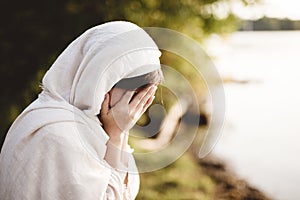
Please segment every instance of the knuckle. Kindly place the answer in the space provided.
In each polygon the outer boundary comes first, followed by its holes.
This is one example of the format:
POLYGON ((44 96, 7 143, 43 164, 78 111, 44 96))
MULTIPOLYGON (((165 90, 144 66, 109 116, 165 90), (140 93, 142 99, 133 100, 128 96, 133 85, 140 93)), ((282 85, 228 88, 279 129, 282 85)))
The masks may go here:
POLYGON ((134 114, 133 112, 129 114, 129 116, 130 120, 134 120, 135 118, 135 112, 134 114))
POLYGON ((146 103, 148 100, 148 98, 143 98, 142 103, 142 104, 146 104, 146 103))
POLYGON ((143 95, 142 94, 138 96, 138 100, 141 101, 143 99, 143 95))

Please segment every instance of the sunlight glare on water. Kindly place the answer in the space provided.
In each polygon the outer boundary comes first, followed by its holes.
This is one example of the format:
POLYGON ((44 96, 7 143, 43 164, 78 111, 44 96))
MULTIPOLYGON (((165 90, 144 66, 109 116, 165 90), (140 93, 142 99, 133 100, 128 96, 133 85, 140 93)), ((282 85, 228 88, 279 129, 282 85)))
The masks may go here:
POLYGON ((259 188, 271 197, 275 199, 293 200, 300 199, 300 128, 299 124, 300 114, 300 62, 299 58, 300 46, 300 32, 293 31, 289 32, 238 32, 224 40, 212 39, 208 53, 216 58, 215 64, 223 78, 228 81, 224 84, 226 99, 226 120, 222 137, 213 151, 213 154, 225 160, 230 168, 239 176, 246 179, 253 185, 259 188))

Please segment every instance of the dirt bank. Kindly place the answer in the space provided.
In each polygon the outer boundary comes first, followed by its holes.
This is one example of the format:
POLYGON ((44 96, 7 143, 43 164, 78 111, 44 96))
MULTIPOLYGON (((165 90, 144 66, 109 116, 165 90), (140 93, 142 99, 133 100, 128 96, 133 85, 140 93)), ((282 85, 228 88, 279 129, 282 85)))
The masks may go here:
POLYGON ((264 194, 256 188, 251 185, 245 181, 238 178, 234 173, 227 169, 225 163, 217 159, 210 156, 204 159, 199 160, 199 164, 204 172, 214 180, 216 185, 215 198, 219 200, 267 200, 271 199, 264 194))

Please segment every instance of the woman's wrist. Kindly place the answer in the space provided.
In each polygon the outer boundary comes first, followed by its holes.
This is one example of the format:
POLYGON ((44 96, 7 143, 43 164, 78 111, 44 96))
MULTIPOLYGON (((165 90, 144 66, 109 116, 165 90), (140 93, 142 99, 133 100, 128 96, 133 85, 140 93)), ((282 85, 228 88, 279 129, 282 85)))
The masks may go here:
POLYGON ((109 142, 120 148, 121 148, 124 141, 124 137, 125 133, 120 130, 108 130, 106 131, 109 137, 109 142))
POLYGON ((123 142, 123 138, 122 140, 121 136, 110 136, 109 140, 107 141, 110 143, 116 147, 116 148, 121 149, 122 144, 123 142))

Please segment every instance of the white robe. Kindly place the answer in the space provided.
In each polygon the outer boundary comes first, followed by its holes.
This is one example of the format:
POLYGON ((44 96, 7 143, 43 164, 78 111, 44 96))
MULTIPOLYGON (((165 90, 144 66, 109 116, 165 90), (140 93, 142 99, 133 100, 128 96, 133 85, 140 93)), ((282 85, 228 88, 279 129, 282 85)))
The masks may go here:
POLYGON ((116 83, 123 78, 138 76, 160 68, 159 61, 160 52, 152 39, 140 28, 132 23, 119 21, 106 23, 89 29, 74 41, 64 50, 44 76, 43 81, 43 90, 39 97, 20 114, 9 130, 0 154, 0 200, 53 200, 68 199, 81 200, 110 199, 134 199, 138 193, 139 183, 139 177, 131 149, 122 152, 123 169, 115 169, 108 164, 104 158, 109 137, 102 128, 97 116, 100 112, 101 105, 105 95, 112 87, 116 83), (128 182, 127 187, 123 184, 124 177, 128 172, 128 182))

